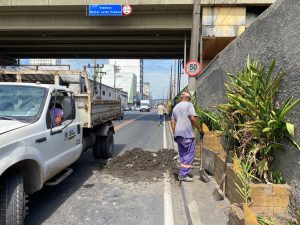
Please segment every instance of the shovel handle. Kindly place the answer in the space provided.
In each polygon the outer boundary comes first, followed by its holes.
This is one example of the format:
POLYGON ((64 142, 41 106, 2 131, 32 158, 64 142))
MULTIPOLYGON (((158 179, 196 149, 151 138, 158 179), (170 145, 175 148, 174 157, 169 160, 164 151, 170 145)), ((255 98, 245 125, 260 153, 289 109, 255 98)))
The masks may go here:
POLYGON ((203 139, 200 139, 200 170, 203 166, 202 165, 203 160, 202 156, 203 158, 203 139))

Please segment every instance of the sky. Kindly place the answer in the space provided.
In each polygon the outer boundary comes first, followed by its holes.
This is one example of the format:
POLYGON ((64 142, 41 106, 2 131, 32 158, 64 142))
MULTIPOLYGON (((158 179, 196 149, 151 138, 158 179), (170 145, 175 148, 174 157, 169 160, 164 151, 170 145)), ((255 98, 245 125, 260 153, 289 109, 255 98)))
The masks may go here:
MULTIPOLYGON (((163 59, 155 60, 148 60, 144 59, 144 82, 150 82, 151 92, 153 99, 160 99, 164 96, 166 98, 169 88, 171 65, 174 69, 175 60, 161 60, 163 59)), ((62 64, 67 65, 71 65, 71 69, 77 70, 81 70, 84 66, 89 64, 94 65, 94 59, 62 59, 62 64)), ((187 78, 183 75, 181 80, 181 86, 182 88, 187 85, 187 78)), ((97 64, 107 64, 109 60, 105 59, 96 59, 97 64)), ((29 64, 29 60, 23 59, 20 64, 29 64)))

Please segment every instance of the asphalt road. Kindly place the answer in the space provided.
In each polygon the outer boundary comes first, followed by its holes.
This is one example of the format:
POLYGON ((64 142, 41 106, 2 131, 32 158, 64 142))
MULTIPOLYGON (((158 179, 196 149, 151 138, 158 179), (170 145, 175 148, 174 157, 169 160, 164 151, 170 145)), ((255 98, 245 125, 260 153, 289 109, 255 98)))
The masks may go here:
MULTIPOLYGON (((164 225, 187 225, 181 193, 178 185, 173 179, 156 182, 140 182, 136 183, 126 182, 103 172, 99 166, 99 161, 93 159, 91 151, 82 154, 80 159, 72 166, 74 170, 73 174, 57 186, 51 187, 45 187, 40 191, 29 197, 29 214, 26 219, 26 225, 35 225, 39 224, 48 225, 73 225, 77 224, 94 225, 98 224, 117 225, 131 224, 144 225, 164 225)), ((131 112, 126 112, 123 121, 113 121, 116 129, 114 154, 117 155, 127 150, 137 147, 152 151, 156 151, 164 147, 163 138, 163 127, 158 127, 157 116, 154 111, 149 113, 131 112)), ((168 127, 166 127, 166 139, 170 141, 164 144, 170 148, 172 143, 168 127)))
MULTIPOLYGON (((118 154, 123 151, 129 150, 135 148, 141 148, 145 150, 157 151, 163 147, 163 127, 160 127, 157 119, 157 115, 153 112, 148 113, 132 112, 127 112, 125 118, 126 120, 137 119, 134 122, 127 125, 125 129, 121 129, 116 133, 115 138, 115 154, 118 154)), ((117 128, 118 128, 117 122, 115 123, 117 128)))

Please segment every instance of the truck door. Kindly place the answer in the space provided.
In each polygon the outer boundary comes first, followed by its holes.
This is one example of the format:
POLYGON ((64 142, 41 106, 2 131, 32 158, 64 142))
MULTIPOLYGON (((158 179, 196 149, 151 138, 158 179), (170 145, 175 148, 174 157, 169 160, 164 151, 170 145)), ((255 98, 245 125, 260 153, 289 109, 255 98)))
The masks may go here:
POLYGON ((70 95, 67 91, 60 90, 56 90, 51 93, 51 100, 49 106, 49 111, 47 117, 47 127, 48 131, 47 134, 47 138, 49 145, 47 151, 47 173, 46 175, 47 179, 50 178, 76 161, 80 155, 81 151, 80 129, 78 133, 77 123, 73 123, 73 119, 64 119, 64 114, 63 110, 64 98, 70 95), (55 119, 61 116, 61 122, 55 119))

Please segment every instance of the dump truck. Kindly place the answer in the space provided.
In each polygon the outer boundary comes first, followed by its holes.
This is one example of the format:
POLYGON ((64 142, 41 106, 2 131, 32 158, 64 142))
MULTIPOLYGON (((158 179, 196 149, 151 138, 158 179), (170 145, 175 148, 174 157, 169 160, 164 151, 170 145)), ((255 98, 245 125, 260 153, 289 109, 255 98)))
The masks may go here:
POLYGON ((101 100, 99 83, 94 80, 89 79, 86 70, 78 71, 48 71, 26 70, 0 70, 0 225, 18 225, 23 224, 26 213, 26 204, 25 197, 41 189, 45 185, 55 185, 59 183, 71 174, 73 170, 68 167, 77 160, 84 151, 92 149, 95 158, 109 158, 113 156, 114 132, 113 120, 121 117, 122 113, 119 100, 101 100), (55 107, 59 107, 58 111, 63 112, 61 116, 62 121, 57 124, 54 111, 55 107))

